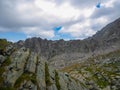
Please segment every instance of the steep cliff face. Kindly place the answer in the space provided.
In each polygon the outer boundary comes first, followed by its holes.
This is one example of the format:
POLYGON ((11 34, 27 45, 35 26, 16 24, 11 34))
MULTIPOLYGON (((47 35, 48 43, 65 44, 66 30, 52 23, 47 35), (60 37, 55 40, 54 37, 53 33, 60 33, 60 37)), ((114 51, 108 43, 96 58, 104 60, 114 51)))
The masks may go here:
POLYGON ((16 48, 11 45, 6 46, 8 47, 4 47, 4 52, 3 50, 1 54, 0 52, 0 90, 87 90, 82 84, 81 82, 73 78, 66 73, 63 73, 56 70, 50 66, 48 65, 47 61, 40 57, 37 53, 33 52, 30 51, 30 50, 23 47, 19 49, 16 48))

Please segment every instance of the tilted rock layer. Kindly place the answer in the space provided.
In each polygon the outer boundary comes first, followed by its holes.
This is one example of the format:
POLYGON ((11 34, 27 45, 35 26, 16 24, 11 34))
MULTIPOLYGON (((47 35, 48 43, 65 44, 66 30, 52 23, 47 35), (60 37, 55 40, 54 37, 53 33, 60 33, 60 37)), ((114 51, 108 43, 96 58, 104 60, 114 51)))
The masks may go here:
POLYGON ((8 55, 5 48, 4 52, 3 50, 4 54, 1 53, 0 58, 1 60, 0 65, 1 63, 0 70, 0 90, 87 90, 80 82, 70 76, 66 73, 63 73, 56 70, 50 66, 48 65, 47 61, 42 58, 35 53, 30 51, 30 50, 23 47, 19 49, 11 47, 8 46, 10 51, 13 51, 8 53, 10 54, 8 55), (10 50, 13 49, 15 50, 10 50))

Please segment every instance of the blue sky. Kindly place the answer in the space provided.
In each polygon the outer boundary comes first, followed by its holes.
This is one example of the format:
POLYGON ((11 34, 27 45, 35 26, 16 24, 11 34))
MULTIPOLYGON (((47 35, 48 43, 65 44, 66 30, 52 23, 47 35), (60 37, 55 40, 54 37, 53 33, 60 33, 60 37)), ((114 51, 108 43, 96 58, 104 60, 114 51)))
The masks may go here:
POLYGON ((96 7, 99 8, 101 7, 101 3, 99 1, 98 4, 97 3, 96 7))
POLYGON ((118 18, 119 18, 120 14, 119 10, 120 6, 120 1, 118 0, 69 0, 13 0, 0 0, 0 38, 5 38, 11 41, 25 40, 27 38, 34 37, 38 37, 50 39, 54 40, 63 39, 67 40, 74 39, 83 39, 93 35, 98 31, 100 30, 109 23, 113 21, 118 18))
POLYGON ((10 41, 14 42, 20 40, 24 40, 28 37, 23 33, 17 32, 1 32, 0 34, 0 38, 5 38, 10 41))
POLYGON ((51 39, 55 40, 64 39, 65 40, 74 39, 74 37, 73 37, 69 34, 68 33, 64 34, 58 32, 62 29, 62 26, 58 26, 53 28, 55 35, 56 36, 51 39))

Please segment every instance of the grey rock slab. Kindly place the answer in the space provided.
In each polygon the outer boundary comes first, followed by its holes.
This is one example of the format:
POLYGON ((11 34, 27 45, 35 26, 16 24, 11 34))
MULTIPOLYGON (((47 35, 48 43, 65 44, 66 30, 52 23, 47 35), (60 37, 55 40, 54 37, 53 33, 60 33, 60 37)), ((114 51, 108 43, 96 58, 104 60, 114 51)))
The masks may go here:
POLYGON ((28 58, 27 64, 25 68, 25 72, 26 71, 30 72, 35 73, 37 60, 37 54, 36 54, 32 52, 30 55, 29 60, 28 58))
POLYGON ((27 59, 29 55, 29 50, 26 49, 26 50, 23 48, 19 49, 18 51, 14 52, 12 56, 10 57, 11 61, 11 63, 8 67, 8 69, 5 73, 5 77, 4 75, 5 78, 5 81, 11 85, 13 86, 16 80, 21 76, 24 71, 24 67, 27 59))
POLYGON ((40 89, 42 90, 46 90, 45 76, 45 61, 40 59, 38 60, 37 71, 37 75, 36 79, 37 77, 37 82, 38 84, 40 89))

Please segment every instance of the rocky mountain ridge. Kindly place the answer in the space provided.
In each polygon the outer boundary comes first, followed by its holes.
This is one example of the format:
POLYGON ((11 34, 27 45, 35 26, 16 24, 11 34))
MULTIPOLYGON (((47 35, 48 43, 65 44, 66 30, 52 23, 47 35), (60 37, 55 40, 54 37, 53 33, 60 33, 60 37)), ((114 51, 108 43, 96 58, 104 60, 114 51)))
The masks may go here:
POLYGON ((83 40, 76 40, 64 41, 63 39, 54 41, 45 39, 38 38, 34 37, 35 38, 29 38, 24 41, 20 41, 16 43, 17 45, 17 46, 21 47, 25 46, 26 48, 30 48, 31 50, 40 54, 41 56, 42 57, 46 59, 53 65, 57 68, 63 67, 67 65, 72 64, 72 63, 80 61, 84 59, 92 56, 93 55, 97 55, 111 52, 112 51, 116 50, 120 48, 120 19, 118 19, 104 27, 103 29, 99 31, 94 35, 93 36, 83 40))

